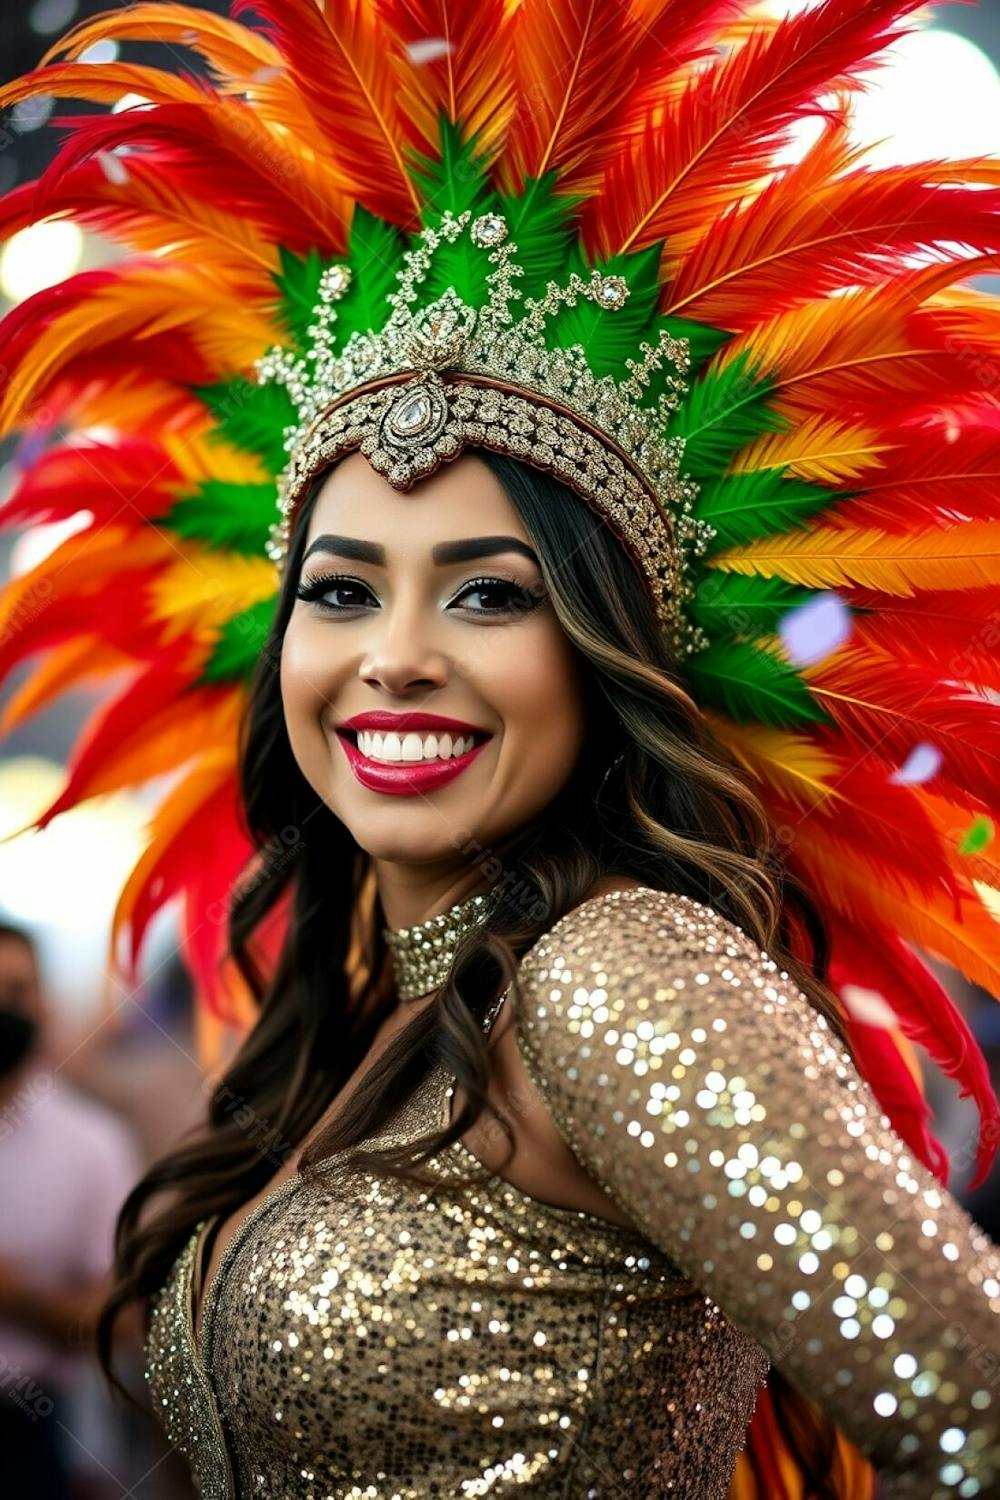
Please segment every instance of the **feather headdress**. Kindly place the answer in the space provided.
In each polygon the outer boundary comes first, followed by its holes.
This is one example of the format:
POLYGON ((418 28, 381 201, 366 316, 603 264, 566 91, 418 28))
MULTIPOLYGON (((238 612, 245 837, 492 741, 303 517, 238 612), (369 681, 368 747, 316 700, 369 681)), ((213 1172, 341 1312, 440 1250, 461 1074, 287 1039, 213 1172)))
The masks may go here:
MULTIPOLYGON (((833 939, 833 977, 842 994, 874 989, 892 1009, 888 1031, 848 1015, 857 1052, 898 1132, 944 1178, 908 1043, 921 1043, 981 1109, 979 1178, 995 1153, 1000 1115, 983 1059, 961 1016, 915 946, 1000 997, 1000 855, 966 833, 1000 818, 1000 435, 995 396, 1000 306, 958 283, 994 266, 1000 243, 1000 162, 980 160, 871 168, 848 136, 847 114, 859 78, 917 10, 918 0, 827 0, 777 23, 735 0, 330 0, 237 0, 229 19, 185 5, 142 0, 80 25, 29 74, 0 92, 0 107, 41 94, 108 105, 133 92, 143 105, 56 119, 68 132, 49 170, 1 201, 0 234, 65 215, 118 241, 129 253, 109 269, 78 275, 16 307, 1 327, 0 431, 59 431, 26 468, 0 519, 18 527, 88 511, 93 519, 0 598, 0 677, 31 656, 40 664, 6 707, 7 730, 69 688, 131 668, 131 679, 94 714, 73 754, 64 788, 37 826, 91 796, 178 771, 115 913, 115 960, 133 972, 152 916, 180 896, 203 1015, 251 1019, 234 971, 224 962, 226 896, 253 852, 240 828, 235 774, 239 709, 277 597, 276 492, 316 411, 359 378, 351 350, 384 328, 414 255, 431 237, 438 246, 417 293, 417 311, 449 294, 480 315, 490 298, 489 234, 477 248, 443 229, 493 220, 516 249, 525 308, 552 287, 615 288, 620 295, 556 299, 539 339, 547 351, 585 349, 589 378, 623 384, 643 348, 670 347, 674 380, 651 374, 643 430, 657 452, 641 477, 676 467, 676 488, 658 498, 683 560, 684 642, 676 670, 772 815, 792 870, 823 906, 833 939), (81 64, 86 48, 104 38, 161 42, 199 55, 207 77, 129 63, 81 64), (846 625, 838 645, 804 654, 791 627, 834 603, 846 625), (790 166, 784 151, 804 116, 823 121, 816 141, 790 166), (932 773, 913 776, 909 762, 931 747, 932 773)), ((769 1497, 797 1494, 763 1403, 755 1420, 758 1477, 769 1497)), ((871 1495, 871 1471, 844 1448, 845 1495, 871 1495)), ((733 1495, 758 1493, 741 1461, 733 1495)))

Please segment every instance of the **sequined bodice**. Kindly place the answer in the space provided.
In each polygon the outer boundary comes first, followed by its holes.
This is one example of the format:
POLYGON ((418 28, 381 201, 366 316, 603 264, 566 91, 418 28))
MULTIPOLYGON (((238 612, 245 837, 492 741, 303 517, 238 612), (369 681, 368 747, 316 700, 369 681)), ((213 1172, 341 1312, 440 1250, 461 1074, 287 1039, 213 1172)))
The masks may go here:
MULTIPOLYGON (((171 1438, 187 1454, 206 1500, 254 1496, 303 1500, 372 1496, 382 1500, 519 1492, 539 1496, 620 1496, 622 1480, 645 1475, 652 1496, 668 1450, 688 1452, 691 1473, 704 1476, 700 1496, 722 1495, 768 1365, 762 1353, 654 1247, 631 1231, 587 1213, 542 1204, 512 1186, 451 1186, 481 1168, 460 1141, 432 1162, 442 1188, 433 1192, 359 1171, 332 1157, 315 1182, 293 1176, 262 1201, 233 1235, 205 1297, 198 1350, 192 1334, 192 1281, 200 1228, 193 1234, 153 1310, 146 1375, 171 1438), (642 1439, 633 1403, 659 1394, 663 1404, 642 1439), (630 1408, 629 1434, 600 1414, 630 1408), (696 1420, 677 1426, 680 1409, 696 1420)), ((437 1070, 377 1140, 386 1146, 424 1133, 447 1118, 449 1079, 437 1070)))
MULTIPOLYGON (((212 1500, 410 1500, 518 1493, 544 1500, 723 1500, 768 1364, 764 1348, 897 1483, 886 1495, 990 1495, 1000 1452, 994 1393, 958 1349, 956 1328, 995 1357, 1000 1353, 1000 1255, 890 1132, 810 1009, 733 927, 696 903, 643 888, 594 899, 567 916, 522 960, 518 1041, 530 1073, 569 1145, 645 1234, 588 1214, 542 1203, 502 1180, 464 1185, 481 1168, 460 1140, 432 1160, 433 1189, 355 1168, 347 1152, 268 1194, 234 1234, 203 1302, 200 1348, 193 1347, 191 1291, 198 1226, 152 1306, 146 1377, 169 1436, 190 1459, 201 1494, 212 1500)), ((392 1145, 447 1123, 450 1078, 436 1069, 375 1140, 392 1145)))

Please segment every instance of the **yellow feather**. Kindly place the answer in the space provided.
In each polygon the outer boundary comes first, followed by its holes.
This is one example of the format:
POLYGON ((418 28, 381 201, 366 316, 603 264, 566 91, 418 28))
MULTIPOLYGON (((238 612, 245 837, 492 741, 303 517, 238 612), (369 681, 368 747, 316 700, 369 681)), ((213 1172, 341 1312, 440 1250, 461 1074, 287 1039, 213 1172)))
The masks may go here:
POLYGON ((191 544, 175 537, 172 546, 177 555, 176 561, 162 570, 151 583, 147 596, 151 617, 164 625, 164 640, 171 640, 189 633, 198 633, 201 639, 213 640, 220 627, 240 612, 277 594, 275 564, 269 558, 222 552, 218 549, 191 544))
POLYGON ((805 481, 834 486, 854 480, 871 469, 884 467, 877 455, 890 449, 893 445, 879 442, 876 430, 869 426, 844 422, 836 418, 815 414, 783 432, 765 433, 741 451, 729 472, 742 473, 789 469, 790 475, 805 481))
POLYGON ((76 429, 99 427, 130 434, 153 428, 163 439, 168 432, 178 435, 202 433, 214 426, 214 419, 205 407, 181 387, 166 381, 149 378, 143 370, 89 382, 85 388, 73 394, 66 407, 66 416, 72 416, 76 429))
POLYGON ((164 450, 187 482, 186 487, 211 479, 228 483, 249 485, 267 483, 271 476, 261 458, 220 438, 214 426, 208 425, 202 432, 165 433, 161 440, 164 450))
POLYGON ((722 551, 711 558, 709 565, 722 571, 779 578, 809 587, 828 588, 854 584, 908 597, 921 590, 979 588, 1000 585, 1000 521, 968 522, 951 528, 925 527, 896 536, 877 529, 866 530, 819 527, 810 532, 794 532, 768 537, 722 551))
POLYGON ((152 334, 186 330, 219 377, 250 369, 255 358, 280 337, 276 323, 214 275, 165 263, 159 267, 128 267, 40 331, 30 353, 5 386, 0 403, 0 434, 5 436, 73 357, 133 338, 139 340, 152 334))
POLYGON ((831 799, 836 793, 829 780, 837 774, 838 766, 834 758, 804 735, 775 729, 759 724, 737 723, 711 709, 703 708, 702 712, 716 736, 754 777, 793 799, 804 808, 813 809, 831 799))

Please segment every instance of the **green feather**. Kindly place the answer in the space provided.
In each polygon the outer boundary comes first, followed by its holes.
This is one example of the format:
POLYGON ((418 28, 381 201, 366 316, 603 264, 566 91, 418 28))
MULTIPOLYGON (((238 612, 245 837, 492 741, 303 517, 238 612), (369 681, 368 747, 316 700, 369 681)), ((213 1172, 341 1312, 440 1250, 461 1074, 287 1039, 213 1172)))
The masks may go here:
POLYGON ((497 209, 507 220, 510 238, 517 246, 516 261, 525 271, 516 285, 523 295, 541 295, 548 281, 560 279, 568 262, 575 237, 574 222, 578 205, 584 201, 584 195, 573 196, 554 193, 558 175, 552 170, 541 177, 527 180, 521 193, 514 195, 498 195, 497 209))
POLYGON ((718 534, 713 541, 713 550, 745 543, 757 538, 784 532, 801 525, 842 497, 827 488, 784 476, 781 471, 766 470, 728 475, 703 484, 695 504, 695 514, 715 527, 718 534))
POLYGON ((314 309, 318 300, 319 282, 326 263, 313 246, 304 257, 300 257, 279 244, 278 248, 281 270, 271 275, 281 296, 277 312, 291 342, 303 350, 309 342, 307 330, 312 322, 314 309))
MULTIPOLYGON (((497 207, 496 195, 488 180, 486 163, 477 156, 475 136, 462 141, 459 127, 443 113, 438 117, 441 146, 439 160, 414 155, 417 165, 411 171, 425 201, 421 217, 424 227, 439 225, 445 210, 457 215, 469 211, 474 218, 497 207)), ((418 307, 426 307, 451 287, 464 302, 477 309, 488 302, 487 276, 495 269, 484 250, 473 244, 466 229, 454 243, 442 242, 434 253, 427 277, 420 287, 418 307)))
POLYGON ((206 479, 191 493, 178 499, 160 522, 182 538, 250 555, 263 555, 271 525, 278 520, 275 489, 272 484, 258 485, 206 479))
POLYGON ((772 728, 799 729, 813 723, 830 722, 829 717, 814 699, 804 681, 794 668, 769 649, 743 642, 719 641, 687 659, 685 672, 698 700, 740 722, 758 722, 772 728))
POLYGON ((424 156, 411 148, 409 168, 410 175, 422 198, 421 224, 425 227, 439 224, 443 214, 449 210, 456 216, 468 210, 474 213, 484 211, 479 205, 494 197, 488 176, 488 164, 478 153, 478 139, 474 134, 463 140, 462 127, 454 122, 442 110, 438 119, 440 153, 437 158, 424 156))
POLYGON ((685 439, 684 469, 697 479, 721 475, 739 451, 763 432, 777 430, 789 424, 767 408, 766 402, 771 386, 769 381, 757 376, 750 367, 748 354, 743 354, 720 369, 711 370, 694 383, 668 427, 668 436, 681 436, 685 439))
POLYGON ((201 682, 248 681, 252 676, 271 630, 277 599, 277 591, 272 597, 258 602, 225 622, 218 639, 201 675, 201 682))
POLYGON ((575 306, 562 305, 554 316, 547 320, 544 330, 546 345, 551 348, 581 344, 590 366, 597 376, 610 375, 620 378, 626 373, 625 358, 637 356, 639 341, 648 336, 659 296, 657 274, 662 252, 662 245, 652 245, 635 254, 620 254, 593 266, 588 263, 579 244, 574 244, 562 279, 566 280, 573 271, 588 282, 594 268, 603 274, 623 276, 629 287, 629 294, 623 306, 613 310, 603 308, 588 297, 579 296, 575 306))
POLYGON ((766 578, 706 570, 696 585, 688 607, 692 618, 712 638, 774 634, 782 617, 789 611, 806 603, 815 596, 814 591, 776 578, 766 578))
POLYGON ((336 305, 337 319, 334 327, 338 347, 342 348, 352 334, 382 329, 392 310, 386 299, 398 286, 397 274, 402 267, 406 245, 404 239, 393 225, 374 216, 359 204, 355 207, 350 230, 347 257, 352 270, 350 288, 336 305))
POLYGON ((193 392, 216 418, 216 433, 237 448, 259 456, 271 474, 277 475, 282 471, 287 461, 283 437, 284 429, 297 421, 296 411, 286 390, 276 385, 258 386, 255 382, 239 377, 212 386, 194 387, 193 392))

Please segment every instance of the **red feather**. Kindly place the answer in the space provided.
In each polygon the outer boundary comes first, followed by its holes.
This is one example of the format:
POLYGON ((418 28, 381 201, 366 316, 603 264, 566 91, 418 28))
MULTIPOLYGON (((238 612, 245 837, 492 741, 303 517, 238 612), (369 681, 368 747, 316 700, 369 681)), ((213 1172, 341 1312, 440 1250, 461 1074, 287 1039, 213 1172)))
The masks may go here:
MULTIPOLYGON (((170 257, 193 254, 207 246, 216 262, 237 281, 264 275, 277 266, 277 253, 265 245, 249 222, 221 211, 216 202, 208 205, 182 186, 179 171, 165 171, 155 152, 130 155, 127 165, 118 157, 122 177, 109 178, 105 160, 89 160, 63 172, 58 182, 47 185, 45 201, 48 215, 67 215, 79 223, 142 253, 157 243, 168 242, 170 257)), ((0 240, 37 221, 38 182, 26 182, 0 198, 0 240)))
POLYGON ((55 817, 96 794, 134 784, 142 773, 143 780, 175 769, 214 741, 230 714, 236 690, 227 685, 191 689, 200 664, 186 639, 129 683, 122 692, 92 714, 74 746, 62 791, 32 825, 44 829, 55 817), (169 752, 159 753, 160 744, 169 745, 169 752))
POLYGON ((524 181, 556 168, 561 192, 591 192, 599 183, 599 158, 609 147, 609 128, 621 118, 623 96, 631 94, 643 69, 660 66, 671 57, 657 49, 625 0, 544 0, 519 7, 513 18, 513 65, 522 106, 513 118, 504 164, 505 186, 520 190, 524 181))
POLYGON ((846 120, 837 120, 802 161, 779 172, 768 186, 747 204, 733 203, 685 255, 664 295, 664 311, 737 331, 751 328, 762 319, 828 293, 860 284, 880 284, 895 272, 903 256, 929 252, 953 258, 956 241, 986 254, 1000 249, 1000 189, 960 186, 956 180, 964 166, 967 180, 976 179, 976 163, 924 163, 882 169, 845 170, 860 150, 848 140, 846 120))
POLYGON ((937 668, 849 644, 806 672, 809 687, 821 707, 833 717, 840 732, 842 749, 853 750, 863 762, 871 756, 893 770, 899 769, 919 742, 930 742, 943 753, 941 769, 926 784, 929 790, 946 794, 951 786, 994 804, 1000 784, 1000 721, 994 704, 942 682, 937 668))
POLYGON ((952 868, 948 849, 927 812, 916 802, 911 788, 889 782, 886 771, 870 762, 845 760, 843 742, 821 727, 813 732, 816 743, 829 752, 837 769, 830 779, 830 790, 823 799, 804 809, 771 788, 765 796, 773 822, 789 831, 792 840, 807 821, 822 824, 843 850, 845 862, 872 868, 884 882, 903 888, 908 896, 916 890, 928 895, 944 893, 958 910, 959 884, 952 868))
MULTIPOLYGON (((839 987, 848 982, 878 992, 893 1009, 906 1036, 923 1047, 935 1063, 959 1083, 962 1097, 973 1097, 981 1114, 976 1184, 986 1177, 996 1150, 1000 1108, 991 1083, 988 1065, 965 1019, 941 982, 898 936, 882 925, 868 923, 862 931, 837 921, 830 980, 839 987)), ((915 1151, 919 1147, 902 1128, 896 1127, 915 1151)), ((878 1093, 879 1075, 869 1078, 878 1093)), ((933 1150, 940 1154, 941 1148, 935 1141, 933 1150)), ((920 1158, 937 1170, 922 1153, 920 1158)))
POLYGON ((1000 514, 1000 429, 966 427, 950 441, 941 431, 912 426, 882 437, 899 444, 878 454, 881 465, 847 486, 850 495, 824 518, 832 525, 845 527, 877 527, 900 535, 921 524, 953 525, 962 520, 990 520, 1000 514))
POLYGON ((452 122, 460 125, 463 139, 476 136, 478 155, 490 161, 505 147, 515 105, 511 50, 511 26, 503 0, 378 0, 379 20, 397 45, 391 59, 399 77, 399 102, 405 117, 421 132, 423 153, 436 159, 440 151, 438 116, 442 113, 452 122), (407 50, 430 41, 440 41, 446 49, 443 54, 418 63, 407 50))
POLYGON ((45 453, 23 476, 0 511, 0 528, 16 525, 44 524, 65 519, 84 509, 92 512, 96 526, 109 521, 154 520, 172 507, 180 476, 160 445, 140 436, 112 443, 81 438, 45 453))
MULTIPOLYGON (((897 612, 890 609, 876 616, 855 616, 852 639, 855 645, 898 659, 932 667, 941 678, 1000 693, 1000 626, 996 623, 986 629, 943 615, 925 617, 915 611, 897 612)), ((915 602, 919 602, 924 596, 918 595, 915 602)))
POLYGON ((72 129, 72 135, 60 149, 38 183, 37 215, 50 212, 49 202, 57 203, 66 177, 90 159, 125 145, 140 157, 147 170, 158 171, 170 180, 179 195, 188 195, 238 217, 245 214, 263 238, 301 251, 314 244, 332 255, 343 251, 349 207, 344 196, 336 196, 330 183, 323 192, 315 191, 299 158, 283 154, 279 141, 263 131, 249 108, 242 113, 247 133, 222 123, 207 95, 205 105, 181 104, 103 115, 62 116, 54 123, 72 129))
POLYGON ((240 829, 237 782, 234 767, 215 760, 190 772, 158 814, 164 833, 147 848, 121 899, 115 920, 116 935, 127 930, 128 950, 122 965, 127 983, 134 985, 146 933, 155 914, 178 894, 185 897, 183 951, 199 989, 199 1003, 204 1002, 212 1014, 231 1022, 237 1019, 227 1012, 224 987, 220 982, 220 967, 226 950, 229 892, 252 852, 252 845, 240 829), (192 839, 202 852, 195 868, 191 860, 192 839), (173 816, 176 804, 183 804, 183 814, 173 816))
POLYGON ((9 582, 0 603, 0 681, 15 667, 39 650, 51 648, 82 633, 96 635, 133 661, 157 657, 171 628, 169 621, 156 620, 143 608, 144 595, 162 567, 176 559, 176 552, 166 539, 145 526, 130 537, 125 527, 117 523, 71 537, 36 569, 9 582), (130 608, 123 608, 123 597, 129 597, 130 608))
POLYGON ((773 32, 754 37, 715 66, 697 74, 681 95, 661 108, 650 107, 641 119, 622 126, 629 139, 608 165, 601 186, 584 211, 582 230, 587 249, 596 256, 607 256, 694 231, 700 235, 734 197, 759 183, 769 173, 774 152, 788 141, 790 128, 804 113, 816 112, 818 99, 844 84, 899 33, 899 17, 917 8, 921 0, 872 0, 860 7, 855 0, 826 1, 782 22, 773 32))
POLYGON ((424 144, 411 138, 407 115, 398 107, 396 78, 384 62, 385 38, 380 32, 370 0, 338 0, 321 8, 311 0, 235 0, 231 12, 235 19, 251 13, 264 19, 268 34, 279 49, 313 115, 321 138, 316 147, 337 166, 344 190, 373 213, 399 226, 412 226, 419 218, 420 204, 404 163, 404 144, 424 144))

